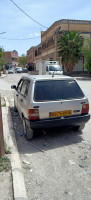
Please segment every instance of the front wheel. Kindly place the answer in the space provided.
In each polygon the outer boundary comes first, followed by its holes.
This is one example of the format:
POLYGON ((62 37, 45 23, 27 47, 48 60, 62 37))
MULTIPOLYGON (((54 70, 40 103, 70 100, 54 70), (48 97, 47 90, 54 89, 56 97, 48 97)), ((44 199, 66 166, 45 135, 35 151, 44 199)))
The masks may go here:
POLYGON ((30 130, 26 123, 24 119, 23 120, 23 127, 24 135, 27 140, 31 140, 33 137, 33 130, 31 128, 30 130))

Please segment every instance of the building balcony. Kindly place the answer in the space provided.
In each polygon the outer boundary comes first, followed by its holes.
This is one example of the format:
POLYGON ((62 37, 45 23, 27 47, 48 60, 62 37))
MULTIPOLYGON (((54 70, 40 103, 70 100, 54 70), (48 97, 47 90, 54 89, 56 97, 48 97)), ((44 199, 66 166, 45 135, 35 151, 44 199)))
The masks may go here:
POLYGON ((34 61, 39 60, 41 59, 41 55, 41 54, 34 57, 34 61))

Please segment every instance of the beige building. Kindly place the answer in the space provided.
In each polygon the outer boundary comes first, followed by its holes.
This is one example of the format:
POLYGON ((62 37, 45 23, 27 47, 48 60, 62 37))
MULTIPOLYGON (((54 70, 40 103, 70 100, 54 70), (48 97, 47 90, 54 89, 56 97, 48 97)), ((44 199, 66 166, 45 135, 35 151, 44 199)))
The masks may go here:
MULTIPOLYGON (((53 25, 48 28, 47 31, 45 31, 41 32, 41 43, 37 46, 34 49, 33 55, 34 57, 34 62, 41 59, 44 60, 58 60, 61 65, 61 59, 62 58, 58 57, 58 52, 57 54, 58 48, 57 43, 58 37, 59 39, 65 30, 67 32, 71 30, 74 31, 81 32, 81 35, 86 38, 91 38, 91 21, 81 20, 73 20, 64 19, 57 21, 53 23, 53 25)), ((82 56, 79 61, 76 65, 74 69, 74 71, 82 71, 84 70, 83 66, 84 62, 84 58, 82 56)))
POLYGON ((29 64, 34 63, 34 57, 35 51, 35 47, 31 47, 27 52, 27 63, 29 64))

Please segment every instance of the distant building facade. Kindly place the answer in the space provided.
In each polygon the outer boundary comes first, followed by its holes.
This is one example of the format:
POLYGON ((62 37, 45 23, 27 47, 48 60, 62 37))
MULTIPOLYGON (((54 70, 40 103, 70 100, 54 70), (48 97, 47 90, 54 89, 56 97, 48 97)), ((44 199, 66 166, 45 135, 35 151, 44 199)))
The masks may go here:
MULTIPOLYGON (((91 21, 81 20, 73 20, 63 19, 58 21, 57 21, 52 24, 46 31, 41 32, 41 43, 35 47, 33 47, 33 51, 31 50, 33 54, 34 61, 32 62, 36 62, 38 60, 57 60, 61 65, 61 59, 58 55, 58 48, 57 41, 62 35, 64 31, 67 32, 71 31, 75 31, 80 32, 83 37, 86 38, 91 38, 91 21)), ((78 63, 79 64, 76 64, 73 71, 84 71, 84 59, 82 55, 78 63)), ((27 52, 27 56, 28 58, 28 54, 27 52)))
POLYGON ((6 65, 7 68, 11 66, 15 67, 18 66, 18 53, 15 51, 6 51, 4 57, 4 58, 6 65))
POLYGON ((32 69, 34 65, 34 57, 35 51, 35 47, 31 47, 27 52, 27 64, 29 69, 32 70, 32 69))

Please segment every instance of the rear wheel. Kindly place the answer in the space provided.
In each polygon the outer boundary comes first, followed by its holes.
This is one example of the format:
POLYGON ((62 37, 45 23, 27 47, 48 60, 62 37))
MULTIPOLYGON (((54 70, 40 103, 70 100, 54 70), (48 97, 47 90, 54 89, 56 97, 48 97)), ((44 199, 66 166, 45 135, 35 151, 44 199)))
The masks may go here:
POLYGON ((86 124, 83 124, 79 125, 74 127, 74 128, 76 131, 80 131, 84 129, 85 125, 86 124))
POLYGON ((23 120, 23 125, 24 135, 27 140, 31 140, 33 137, 33 130, 31 128, 30 130, 26 123, 24 119, 23 120))
POLYGON ((15 104, 15 100, 14 103, 14 111, 17 112, 18 112, 17 108, 15 104))

